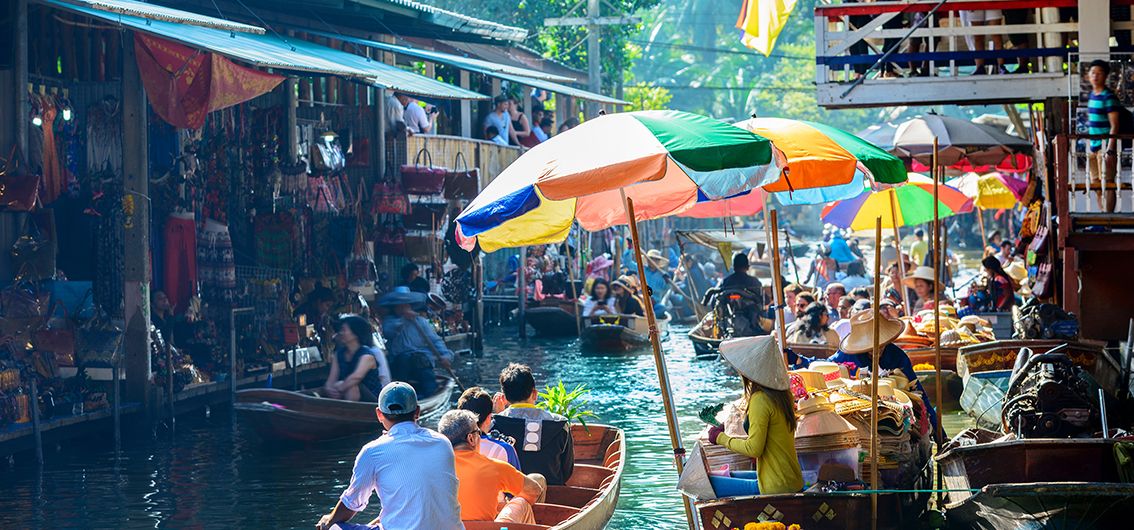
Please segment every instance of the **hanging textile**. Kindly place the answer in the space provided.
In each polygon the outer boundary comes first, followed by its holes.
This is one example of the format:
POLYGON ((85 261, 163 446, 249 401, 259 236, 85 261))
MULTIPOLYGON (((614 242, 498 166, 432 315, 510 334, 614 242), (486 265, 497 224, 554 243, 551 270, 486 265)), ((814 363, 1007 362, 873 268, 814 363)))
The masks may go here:
POLYGON ((134 40, 138 67, 150 102, 156 113, 169 123, 181 128, 198 129, 204 124, 206 114, 247 101, 272 90, 283 81, 284 77, 237 65, 224 57, 192 48, 167 40, 136 32, 134 40))

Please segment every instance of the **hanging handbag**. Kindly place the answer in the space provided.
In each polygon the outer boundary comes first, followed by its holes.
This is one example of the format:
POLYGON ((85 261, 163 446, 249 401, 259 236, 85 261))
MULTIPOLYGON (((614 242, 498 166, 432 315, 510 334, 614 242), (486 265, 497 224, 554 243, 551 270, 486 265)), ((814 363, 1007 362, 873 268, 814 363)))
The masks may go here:
POLYGON ((479 168, 470 169, 463 152, 458 152, 455 157, 453 169, 446 173, 444 184, 444 195, 447 200, 464 200, 473 198, 478 194, 479 168))
POLYGON ((386 220, 380 225, 381 227, 377 234, 376 241, 376 253, 388 256, 400 256, 404 254, 405 250, 405 228, 391 216, 387 216, 386 220))
POLYGON ((405 215, 408 210, 408 201, 406 195, 398 184, 393 182, 379 182, 374 185, 372 196, 372 214, 384 214, 405 215))
POLYGON ((1054 279, 1052 276, 1052 265, 1049 263, 1042 263, 1038 266, 1034 284, 1032 288, 1032 295, 1038 298, 1049 298, 1053 295, 1054 287, 1054 279))
POLYGON ((414 230, 436 230, 444 224, 444 220, 446 216, 447 204, 443 203, 416 202, 411 204, 410 212, 404 217, 404 224, 407 229, 414 230))
POLYGON ((46 313, 47 305, 46 301, 47 297, 38 289, 35 283, 26 278, 18 278, 16 282, 0 290, 0 316, 0 320, 18 318, 42 318, 46 313))
POLYGON ((113 367, 118 357, 118 353, 123 336, 123 323, 119 320, 112 320, 105 313, 100 311, 96 316, 79 327, 76 332, 76 344, 82 364, 96 364, 105 367, 113 367))
POLYGON ((41 179, 39 175, 30 174, 25 170, 21 166, 16 147, 14 144, 7 159, 0 161, 0 210, 13 211, 31 211, 37 204, 41 179))
POLYGON ((64 316, 50 318, 44 326, 34 332, 32 340, 34 346, 37 351, 54 353, 58 366, 75 366, 74 356, 76 343, 74 330, 65 309, 59 301, 52 304, 52 314, 56 308, 61 308, 64 316))
POLYGON ((407 232, 405 236, 405 244, 404 253, 406 258, 418 264, 429 264, 435 262, 438 255, 439 238, 437 232, 419 230, 407 232))
POLYGON ((1041 254, 1046 249, 1049 233, 1048 227, 1044 225, 1039 227, 1029 246, 1029 250, 1036 254, 1041 254))
POLYGON ((44 283, 44 290, 50 294, 49 302, 54 312, 49 316, 53 317, 65 317, 69 314, 73 319, 84 320, 94 317, 93 284, 89 281, 75 281, 51 280, 44 283))
POLYGON ((371 165, 370 148, 370 142, 368 138, 360 138, 353 144, 348 157, 348 161, 347 165, 350 167, 368 167, 371 165))
POLYGON ((10 251, 15 269, 25 278, 35 280, 53 278, 55 274, 56 262, 56 244, 40 230, 39 223, 35 222, 30 213, 25 220, 24 235, 20 236, 13 244, 10 251))
POLYGON ((448 171, 444 168, 433 166, 432 156, 427 149, 422 148, 415 157, 413 164, 408 164, 401 166, 403 189, 408 193, 425 195, 442 194, 444 187, 445 176, 448 171))

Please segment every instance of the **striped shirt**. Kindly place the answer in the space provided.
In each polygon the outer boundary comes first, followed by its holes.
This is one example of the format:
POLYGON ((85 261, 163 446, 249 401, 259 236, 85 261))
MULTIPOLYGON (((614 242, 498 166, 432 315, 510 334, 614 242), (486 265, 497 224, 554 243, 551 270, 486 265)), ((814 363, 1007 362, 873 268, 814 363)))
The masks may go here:
MULTIPOLYGON (((1104 89, 1100 92, 1092 92, 1089 97, 1088 104, 1088 134, 1095 135, 1111 134, 1111 126, 1108 115, 1113 112, 1118 112, 1121 105, 1113 93, 1108 89, 1104 89)), ((1103 140, 1090 140, 1090 150, 1095 153, 1102 149, 1103 140)))

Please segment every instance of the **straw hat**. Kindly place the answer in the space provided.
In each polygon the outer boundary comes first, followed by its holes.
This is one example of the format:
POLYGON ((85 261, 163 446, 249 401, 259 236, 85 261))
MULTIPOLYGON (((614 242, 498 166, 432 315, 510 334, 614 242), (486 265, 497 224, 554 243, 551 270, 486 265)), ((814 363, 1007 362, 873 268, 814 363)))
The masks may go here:
MULTIPOLYGON (((892 399, 906 405, 911 405, 911 398, 904 392, 895 391, 895 381, 885 378, 878 379, 878 393, 879 398, 892 399)), ((871 395, 871 382, 868 380, 861 380, 855 385, 854 390, 863 394, 871 395)))
POLYGON ((789 389, 789 378, 784 360, 772 336, 766 336, 736 338, 722 342, 719 348, 721 356, 739 372, 744 377, 762 386, 770 389, 783 391, 789 389))
POLYGON ((825 410, 834 410, 834 406, 825 395, 815 395, 799 400, 797 404, 797 415, 801 416, 825 410))
POLYGON ((659 269, 663 269, 669 266, 670 260, 666 257, 657 249, 651 249, 646 254, 646 260, 653 262, 659 269))
POLYGON ((1005 269, 1006 273, 1019 284, 1022 284, 1028 277, 1028 273, 1026 268, 1023 263, 1017 260, 1013 260, 1005 269))
POLYGON ((697 500, 709 500, 717 498, 710 480, 701 442, 696 442, 686 462, 682 473, 679 478, 677 489, 686 495, 697 500))
POLYGON ((806 369, 790 371, 789 373, 800 376, 805 387, 809 390, 822 390, 827 388, 825 377, 823 373, 814 370, 806 369))
MULTIPOLYGON (((914 288, 915 280, 920 279, 930 282, 934 282, 933 268, 926 266, 919 266, 903 280, 903 284, 910 288, 914 288)), ((939 280, 936 282, 938 291, 944 290, 945 286, 939 280)))
POLYGON ((819 372, 823 377, 825 381, 825 388, 832 389, 847 386, 847 381, 851 379, 847 366, 829 361, 815 361, 809 364, 809 370, 819 372))
POLYGON ((621 286, 632 292, 636 293, 639 289, 639 282, 635 276, 623 275, 611 283, 612 286, 617 285, 621 286))
MULTIPOLYGON (((851 354, 871 352, 874 346, 873 339, 873 311, 866 311, 854 315, 850 318, 851 330, 841 343, 841 351, 851 354)), ((879 323, 880 332, 879 337, 879 345, 883 346, 893 341, 902 333, 904 326, 902 322, 882 317, 879 323)))

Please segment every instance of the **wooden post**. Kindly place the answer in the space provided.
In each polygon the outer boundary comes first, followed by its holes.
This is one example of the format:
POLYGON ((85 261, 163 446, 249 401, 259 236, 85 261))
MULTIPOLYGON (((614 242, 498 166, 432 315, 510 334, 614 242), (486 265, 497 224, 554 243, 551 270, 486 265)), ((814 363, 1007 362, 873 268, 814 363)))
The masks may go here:
POLYGON ((123 54, 122 103, 123 135, 123 204, 125 229, 123 271, 124 289, 125 345, 127 399, 143 403, 148 416, 153 414, 153 408, 150 338, 149 286, 150 282, 149 246, 149 217, 147 113, 147 102, 136 61, 132 43, 133 33, 123 33, 122 43, 123 54))
MULTIPOLYGON (((895 237, 895 241, 898 257, 899 283, 895 287, 899 294, 899 302, 903 304, 906 316, 912 316, 911 313, 910 301, 903 283, 906 274, 901 244, 901 238, 897 219, 896 192, 892 189, 885 191, 889 196, 893 229, 895 237)), ((876 274, 881 275, 882 271, 876 269, 876 274)), ((881 246, 877 247, 879 253, 881 253, 881 246)))
MULTIPOLYGON (((988 241, 983 218, 983 212, 981 208, 974 206, 974 212, 977 217, 979 229, 981 233, 982 243, 982 256, 984 251, 988 246, 988 241)), ((936 183, 936 177, 935 180, 936 183)))
POLYGON ((28 114, 29 110, 28 93, 28 0, 16 0, 15 15, 15 28, 13 74, 13 111, 12 118, 15 123, 15 144, 17 148, 17 155, 27 161, 28 147, 29 125, 28 114))
POLYGON ((33 436, 35 447, 36 464, 42 466, 44 459, 42 444, 41 422, 39 404, 39 398, 37 378, 33 375, 31 379, 31 384, 29 404, 32 418, 33 436))
POLYGON ((778 337, 786 364, 787 356, 786 334, 783 301, 783 292, 778 233, 778 210, 765 208, 766 222, 770 228, 772 243, 772 254, 773 296, 776 301, 776 314, 778 337))
POLYGON ((527 246, 522 246, 520 252, 520 256, 517 273, 517 277, 518 283, 516 289, 518 307, 517 311, 518 323, 518 332, 521 338, 526 338, 526 283, 527 285, 526 270, 527 246))
MULTIPOLYGON (((575 270, 572 263, 573 259, 570 245, 564 245, 568 252, 566 263, 573 300, 572 306, 577 326, 577 331, 581 337, 583 325, 579 305, 579 300, 578 293, 575 281, 575 270)), ((577 238, 574 255, 578 255, 580 251, 580 242, 581 238, 577 238)))
MULTIPOLYGON (((651 344, 668 428, 674 460, 678 475, 682 473, 684 465, 683 457, 685 452, 681 440, 678 421, 671 391, 668 373, 661 347, 650 289, 644 287, 642 291, 651 344)), ((643 280, 645 267, 634 209, 633 200, 625 196, 625 191, 621 190, 630 228, 635 260, 643 280)), ((689 528, 694 530, 694 512, 689 498, 683 496, 683 504, 689 528)))
MULTIPOLYGON (((881 277, 876 274, 874 280, 874 302, 871 309, 873 313, 872 323, 873 349, 871 363, 871 397, 870 462, 871 472, 870 487, 872 491, 871 498, 871 529, 878 529, 878 492, 879 486, 878 463, 879 442, 878 437, 878 394, 879 360, 881 355, 880 334, 880 321, 881 315, 878 302, 881 298, 881 277)), ((882 224, 880 216, 876 218, 875 231, 876 248, 880 248, 881 242, 882 224)), ((875 252, 875 270, 881 267, 881 252, 875 252)))
MULTIPOLYGON (((937 335, 934 346, 936 387, 935 406, 938 413, 942 410, 943 394, 943 381, 941 373, 942 356, 940 334, 940 291, 943 286, 941 281, 941 265, 944 252, 940 230, 940 215, 939 192, 941 176, 943 171, 938 162, 938 140, 935 136, 933 146, 933 205, 934 209, 933 228, 933 246, 934 250, 933 263, 934 287, 934 329, 937 335)), ((942 418, 938 415, 935 432, 935 436, 939 448, 944 442, 943 433, 942 418)), ((937 472, 938 505, 940 505, 943 497, 941 491, 943 481, 939 466, 937 472)))
POLYGON ((288 146, 288 164, 294 164, 299 158, 299 142, 297 124, 298 90, 297 88, 298 84, 297 77, 293 76, 289 76, 284 83, 284 87, 286 98, 286 129, 284 138, 288 146))
POLYGON ((379 178, 389 178, 393 176, 386 174, 387 165, 386 160, 388 151, 387 142, 388 138, 386 134, 388 126, 386 122, 386 92, 384 88, 375 88, 376 95, 374 108, 377 115, 376 120, 378 132, 377 137, 377 152, 378 172, 379 178))
MULTIPOLYGON (((460 101, 460 135, 467 138, 473 138, 472 117, 472 101, 465 98, 460 101)), ((462 88, 470 89, 470 72, 466 70, 461 70, 459 74, 459 83, 462 88)))

